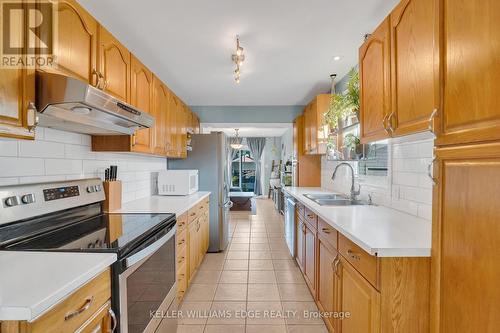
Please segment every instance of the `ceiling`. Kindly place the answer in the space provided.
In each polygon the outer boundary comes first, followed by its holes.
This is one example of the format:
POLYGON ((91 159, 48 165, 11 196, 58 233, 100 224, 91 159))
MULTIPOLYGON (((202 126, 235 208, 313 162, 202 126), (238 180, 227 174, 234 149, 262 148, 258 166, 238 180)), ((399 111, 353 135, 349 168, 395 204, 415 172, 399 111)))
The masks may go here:
POLYGON ((292 128, 292 124, 282 123, 267 123, 265 124, 259 123, 201 123, 202 133, 209 133, 215 131, 221 131, 225 133, 229 136, 235 136, 235 128, 239 128, 239 137, 280 137, 288 130, 292 128))
POLYGON ((358 48, 362 44, 364 34, 372 32, 399 0, 315 0, 301 1, 279 0, 218 0, 214 1, 200 0, 77 0, 150 68, 180 97, 190 105, 305 105, 316 94, 329 91, 331 85, 329 75, 336 72, 341 78, 357 61, 358 48), (239 85, 234 82, 231 55, 235 47, 235 34, 240 35, 247 59, 242 67, 241 81, 239 85), (340 62, 332 60, 335 55, 341 56, 340 62))

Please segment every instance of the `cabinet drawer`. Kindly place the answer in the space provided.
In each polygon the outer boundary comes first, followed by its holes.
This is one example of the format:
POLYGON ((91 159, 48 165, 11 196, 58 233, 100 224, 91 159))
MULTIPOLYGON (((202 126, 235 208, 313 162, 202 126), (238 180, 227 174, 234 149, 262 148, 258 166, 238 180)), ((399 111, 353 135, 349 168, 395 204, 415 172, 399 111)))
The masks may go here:
POLYGON ((177 233, 179 233, 186 229, 188 218, 188 213, 186 212, 177 217, 177 233))
POLYGON ((110 317, 110 312, 111 304, 112 303, 108 302, 99 309, 97 313, 92 316, 83 326, 78 329, 75 333, 94 333, 109 332, 111 328, 116 323, 112 323, 110 317))
POLYGON ((111 298, 111 281, 110 268, 79 289, 53 308, 53 309, 31 324, 31 333, 44 333, 53 331, 54 327, 57 327, 59 332, 73 332, 84 324, 94 314, 111 298))
POLYGON ((199 214, 203 214, 207 209, 208 211, 208 204, 204 201, 203 201, 197 205, 199 214))
POLYGON ((320 236, 335 249, 337 249, 337 236, 338 232, 332 227, 327 223, 325 221, 318 217, 318 232, 319 236, 320 236))
POLYGON ((187 215, 188 220, 188 224, 190 224, 194 221, 199 217, 199 209, 198 205, 196 205, 192 207, 188 210, 188 217, 187 215))
POLYGON ((305 208, 302 204, 298 203, 296 205, 296 212, 298 217, 304 219, 305 213, 304 215, 305 208))
POLYGON ((176 255, 177 259, 177 266, 178 266, 182 265, 186 263, 187 259, 186 260, 187 255, 186 255, 187 253, 186 248, 187 250, 187 246, 183 246, 183 247, 178 248, 178 251, 176 255))
POLYGON ((177 240, 176 238, 177 244, 177 253, 185 247, 187 243, 187 232, 185 229, 181 231, 182 232, 177 231, 177 240))
POLYGON ((378 287, 378 257, 370 255, 365 251, 341 234, 338 234, 338 246, 339 252, 356 270, 362 274, 364 278, 368 280, 373 286, 378 287))
POLYGON ((304 218, 305 222, 307 222, 309 226, 316 230, 317 228, 317 222, 318 218, 317 215, 306 207, 304 207, 304 218))

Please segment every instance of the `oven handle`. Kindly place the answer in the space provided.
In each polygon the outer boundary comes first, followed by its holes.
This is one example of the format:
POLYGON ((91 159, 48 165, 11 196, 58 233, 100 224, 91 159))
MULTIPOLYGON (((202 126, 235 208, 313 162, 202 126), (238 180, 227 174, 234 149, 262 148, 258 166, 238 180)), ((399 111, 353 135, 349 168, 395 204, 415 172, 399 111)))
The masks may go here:
POLYGON ((125 268, 129 268, 142 260, 150 256, 166 243, 170 239, 175 236, 176 230, 176 226, 174 226, 169 232, 158 240, 142 250, 135 254, 125 259, 125 268))

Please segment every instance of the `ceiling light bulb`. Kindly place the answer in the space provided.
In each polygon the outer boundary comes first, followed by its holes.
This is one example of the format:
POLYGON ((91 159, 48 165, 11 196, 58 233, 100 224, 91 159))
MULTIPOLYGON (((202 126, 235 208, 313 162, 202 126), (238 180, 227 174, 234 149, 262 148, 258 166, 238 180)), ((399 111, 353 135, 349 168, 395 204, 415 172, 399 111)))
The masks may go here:
POLYGON ((243 63, 243 61, 241 60, 238 61, 238 66, 241 66, 243 63))
POLYGON ((236 51, 236 55, 239 56, 241 56, 243 53, 243 49, 242 47, 238 47, 236 51))
POLYGON ((240 83, 240 79, 238 76, 235 80, 238 85, 240 83))
POLYGON ((334 56, 333 59, 334 61, 338 61, 342 58, 339 56, 334 56))

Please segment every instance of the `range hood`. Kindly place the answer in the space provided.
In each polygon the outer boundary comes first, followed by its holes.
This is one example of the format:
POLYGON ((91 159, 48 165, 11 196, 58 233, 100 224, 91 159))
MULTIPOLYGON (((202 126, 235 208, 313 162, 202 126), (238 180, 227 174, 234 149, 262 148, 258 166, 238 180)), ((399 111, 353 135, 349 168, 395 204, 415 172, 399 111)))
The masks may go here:
POLYGON ((36 71, 36 103, 38 110, 39 126, 48 127, 73 132, 95 135, 132 135, 137 130, 154 126, 154 117, 124 102, 119 100, 107 93, 77 79, 63 75, 36 71))

